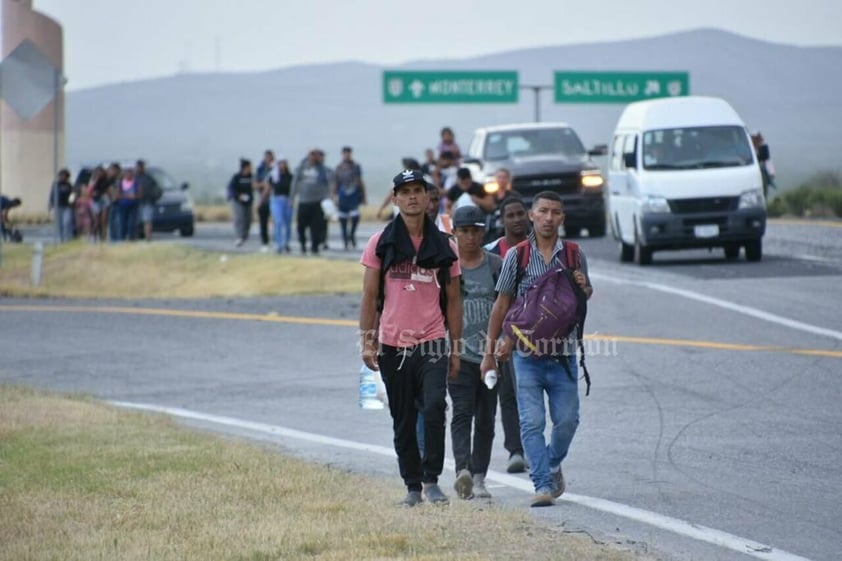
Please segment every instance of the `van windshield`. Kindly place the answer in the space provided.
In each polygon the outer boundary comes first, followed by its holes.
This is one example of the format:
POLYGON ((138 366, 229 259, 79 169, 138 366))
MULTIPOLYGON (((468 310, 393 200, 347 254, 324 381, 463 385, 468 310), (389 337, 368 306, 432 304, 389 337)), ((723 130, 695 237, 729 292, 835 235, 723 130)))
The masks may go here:
POLYGON ((643 134, 642 150, 644 170, 670 170, 730 167, 752 165, 754 160, 751 146, 744 128, 737 126, 715 126, 686 128, 664 129, 648 131, 643 134))
POLYGON ((544 155, 561 155, 571 157, 579 157, 585 154, 584 147, 573 129, 568 127, 542 128, 494 132, 488 135, 485 150, 485 160, 502 160, 514 157, 544 155))

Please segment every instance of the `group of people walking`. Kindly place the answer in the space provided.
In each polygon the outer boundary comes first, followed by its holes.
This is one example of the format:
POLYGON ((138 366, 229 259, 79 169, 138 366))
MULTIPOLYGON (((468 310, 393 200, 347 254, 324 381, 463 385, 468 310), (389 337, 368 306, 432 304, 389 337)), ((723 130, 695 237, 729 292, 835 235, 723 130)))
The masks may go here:
POLYGON ((272 238, 276 253, 291 253, 293 210, 297 203, 296 226, 301 255, 318 255, 322 249, 326 249, 329 218, 334 209, 338 209, 337 216, 341 229, 344 249, 355 248, 357 244, 356 232, 360 219, 360 206, 366 204, 366 194, 362 168, 353 158, 352 147, 342 147, 340 163, 332 169, 325 164, 325 151, 314 148, 292 170, 286 157, 275 157, 273 150, 266 150, 262 160, 255 171, 249 159, 241 159, 239 171, 228 181, 227 198, 231 203, 235 235, 235 246, 242 246, 248 238, 253 214, 256 205, 262 246, 261 251, 269 251, 270 237, 269 222, 270 216, 272 221, 272 238))
POLYGON ((142 234, 147 241, 151 241, 155 203, 162 195, 162 190, 152 176, 147 173, 145 160, 139 160, 132 166, 122 167, 117 161, 105 166, 98 165, 80 175, 75 185, 71 181, 70 172, 66 169, 60 170, 50 192, 49 209, 55 212, 60 241, 67 241, 78 236, 95 241, 133 241, 142 234))
MULTIPOLYGON (((423 502, 446 503, 450 500, 437 484, 443 469, 446 423, 446 393, 452 400, 451 438, 456 466, 455 492, 462 499, 491 497, 484 480, 490 464, 498 397, 501 401, 506 448, 510 454, 508 472, 518 472, 527 467, 535 489, 532 506, 549 506, 566 490, 562 466, 579 421, 578 380, 575 345, 560 344, 556 354, 512 353, 513 341, 502 333, 503 320, 515 301, 548 272, 570 266, 576 284, 587 299, 592 293, 585 257, 579 249, 575 265, 568 262, 566 242, 557 233, 565 218, 560 195, 547 191, 535 196, 530 210, 516 194, 508 190, 498 206, 505 234, 483 246, 488 226, 486 210, 476 204, 462 204, 449 215, 440 214, 442 190, 417 169, 406 169, 393 178, 391 201, 399 210, 391 222, 368 241, 360 262, 365 268, 359 325, 361 356, 368 368, 380 371, 386 388, 400 473, 408 492, 401 504, 412 507, 423 502), (546 397, 553 426, 549 442, 544 438, 546 397), (519 263, 517 247, 529 245, 527 263, 519 263), (489 372, 496 371, 500 382, 494 384, 489 372), (452 229, 453 237, 442 231, 452 229)), ((578 333, 563 334, 564 342, 578 333)))

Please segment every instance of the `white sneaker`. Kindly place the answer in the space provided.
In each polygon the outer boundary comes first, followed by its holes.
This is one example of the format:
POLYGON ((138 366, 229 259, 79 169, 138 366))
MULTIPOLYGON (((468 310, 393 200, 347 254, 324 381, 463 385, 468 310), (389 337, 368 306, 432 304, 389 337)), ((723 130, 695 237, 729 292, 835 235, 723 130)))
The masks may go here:
POLYGON ((269 246, 267 245, 262 245, 260 251, 262 253, 268 253, 269 251, 269 246))
POLYGON ((485 474, 474 474, 473 477, 473 495, 475 498, 486 499, 492 498, 492 496, 485 486, 485 474))

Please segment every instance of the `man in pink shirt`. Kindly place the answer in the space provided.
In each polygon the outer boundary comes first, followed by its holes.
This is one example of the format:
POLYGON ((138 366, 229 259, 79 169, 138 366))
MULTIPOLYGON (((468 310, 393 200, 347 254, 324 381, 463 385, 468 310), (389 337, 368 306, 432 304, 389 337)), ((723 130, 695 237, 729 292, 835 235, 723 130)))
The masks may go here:
POLYGON ((462 334, 461 272, 455 246, 426 214, 429 199, 423 174, 415 170, 405 170, 393 178, 393 200, 401 213, 369 240, 360 260, 365 269, 360 321, 362 359, 369 368, 380 371, 387 391, 400 472, 408 491, 403 505, 414 506, 425 500, 432 503, 447 503, 448 499, 437 485, 443 469, 445 440, 446 380, 456 376, 460 367, 460 345, 462 334), (419 404, 424 416, 425 443, 423 458, 419 452, 415 428, 419 404))

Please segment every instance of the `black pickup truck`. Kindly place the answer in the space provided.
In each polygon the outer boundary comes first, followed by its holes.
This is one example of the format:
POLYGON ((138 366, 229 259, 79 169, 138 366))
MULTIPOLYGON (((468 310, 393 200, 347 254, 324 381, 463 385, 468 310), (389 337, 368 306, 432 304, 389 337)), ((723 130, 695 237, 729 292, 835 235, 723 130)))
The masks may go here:
POLYGON ((606 213, 603 189, 604 180, 597 165, 591 160, 591 156, 604 155, 607 147, 599 146, 587 152, 576 133, 569 125, 562 123, 529 123, 493 126, 476 129, 463 163, 472 170, 474 178, 491 181, 496 170, 507 167, 513 178, 513 189, 521 194, 529 207, 534 196, 547 189, 557 193, 563 198, 565 215, 565 236, 576 237, 586 228, 590 237, 603 237, 606 232, 606 213))

